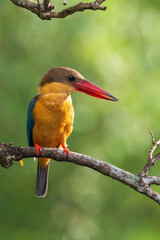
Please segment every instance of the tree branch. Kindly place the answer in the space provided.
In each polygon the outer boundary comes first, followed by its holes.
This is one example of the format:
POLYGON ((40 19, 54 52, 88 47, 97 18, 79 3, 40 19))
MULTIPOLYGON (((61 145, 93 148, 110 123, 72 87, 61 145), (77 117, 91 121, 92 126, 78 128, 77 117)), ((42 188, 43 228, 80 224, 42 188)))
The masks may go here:
MULTIPOLYGON (((79 165, 88 167, 102 174, 112 178, 134 189, 138 192, 145 195, 153 200, 159 204, 160 204, 160 194, 154 191, 150 186, 154 184, 156 185, 160 185, 160 176, 148 176, 145 174, 136 175, 121 169, 113 165, 82 154, 71 152, 68 156, 62 149, 52 148, 41 148, 40 152, 39 157, 44 157, 53 159, 56 161, 61 162, 63 161, 77 164, 79 165)), ((12 146, 12 143, 4 144, 0 142, 0 163, 3 167, 7 168, 13 165, 13 161, 18 161, 24 158, 36 157, 36 151, 34 147, 18 147, 12 146)), ((159 155, 160 157, 160 153, 155 156, 159 155)))
MULTIPOLYGON (((9 0, 13 3, 18 6, 26 9, 34 13, 40 18, 43 20, 50 20, 53 18, 64 18, 75 13, 76 12, 78 12, 86 10, 106 10, 106 7, 101 5, 105 0, 97 0, 93 2, 87 3, 85 3, 81 2, 71 7, 65 9, 59 12, 53 12, 53 9, 55 9, 55 6, 51 5, 51 1, 49 0, 43 0, 43 3, 40 3, 39 0, 37 0, 37 3, 33 1, 29 0, 9 0)), ((64 5, 66 5, 66 1, 64 1, 64 5)))

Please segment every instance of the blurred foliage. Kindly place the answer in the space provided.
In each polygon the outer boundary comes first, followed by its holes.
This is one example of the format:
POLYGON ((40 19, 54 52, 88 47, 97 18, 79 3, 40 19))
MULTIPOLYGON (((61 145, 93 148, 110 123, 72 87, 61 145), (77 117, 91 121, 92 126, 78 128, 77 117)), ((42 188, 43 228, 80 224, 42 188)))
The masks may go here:
MULTIPOLYGON (((151 143, 150 130, 154 132, 156 139, 160 138, 160 111, 159 107, 160 71, 160 0, 118 1, 110 1, 106 3, 108 10, 104 11, 77 13, 65 19, 57 19, 50 21, 42 21, 35 15, 26 10, 15 6, 9 1, 4 1, 0 9, 0 104, 1 115, 0 122, 1 142, 12 142, 16 145, 27 146, 25 126, 27 107, 30 100, 37 92, 37 85, 44 73, 54 66, 66 66, 76 69, 89 80, 102 87, 119 99, 118 103, 95 99, 80 93, 73 94, 73 102, 75 110, 74 130, 68 140, 70 150, 87 154, 109 162, 119 167, 132 172, 138 174, 146 162, 151 143)), ((151 200, 116 181, 99 174, 89 169, 71 164, 51 162, 50 171, 48 196, 44 199, 37 199, 34 193, 36 169, 36 163, 29 159, 25 159, 23 168, 17 163, 8 170, 0 168, 1 181, 0 188, 0 235, 2 240, 48 239, 61 240, 101 240, 106 239, 119 240, 142 240, 159 239, 159 232, 160 210, 158 205, 151 200)), ((160 165, 158 162, 151 174, 159 175, 160 165)), ((68 6, 72 5, 75 1, 69 1, 68 6)), ((61 9, 63 3, 58 3, 61 9)))

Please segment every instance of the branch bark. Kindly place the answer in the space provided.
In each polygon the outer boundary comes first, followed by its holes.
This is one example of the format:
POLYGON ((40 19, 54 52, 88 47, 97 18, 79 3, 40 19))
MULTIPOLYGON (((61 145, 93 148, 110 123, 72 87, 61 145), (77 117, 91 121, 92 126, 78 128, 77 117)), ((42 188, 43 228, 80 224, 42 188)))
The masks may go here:
MULTIPOLYGON (((41 148, 39 157, 45 157, 53 159, 56 161, 61 162, 63 161, 73 163, 79 165, 88 167, 102 174, 112 178, 132 188, 138 192, 145 195, 153 200, 160 205, 160 194, 154 191, 150 186, 154 184, 156 185, 160 185, 160 176, 147 176, 147 174, 142 174, 136 175, 126 171, 106 162, 78 153, 72 152, 68 156, 62 149, 52 148, 41 148)), ((24 158, 36 157, 36 151, 34 147, 18 147, 12 146, 12 143, 4 144, 0 142, 0 163, 3 167, 7 168, 13 165, 13 161, 18 161, 24 158)))
MULTIPOLYGON (((43 20, 50 20, 53 18, 64 18, 75 13, 76 12, 80 12, 86 10, 106 10, 106 7, 101 5, 105 0, 97 0, 93 2, 87 3, 85 3, 81 2, 71 7, 65 9, 59 12, 53 12, 53 8, 54 10, 56 7, 52 5, 50 0, 44 0, 43 3, 40 3, 39 0, 37 0, 37 3, 30 0, 9 0, 13 3, 18 6, 26 9, 37 15, 37 16, 43 20)), ((65 4, 63 5, 66 5, 66 1, 65 4)))

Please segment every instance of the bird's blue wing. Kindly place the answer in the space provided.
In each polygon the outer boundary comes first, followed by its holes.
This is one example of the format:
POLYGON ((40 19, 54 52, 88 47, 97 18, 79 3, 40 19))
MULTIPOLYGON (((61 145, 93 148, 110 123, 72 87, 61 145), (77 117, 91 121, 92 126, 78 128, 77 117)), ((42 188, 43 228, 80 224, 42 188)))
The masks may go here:
POLYGON ((34 124, 33 111, 35 104, 39 98, 39 95, 38 95, 34 97, 29 104, 28 108, 27 119, 27 134, 28 146, 32 146, 34 145, 33 143, 32 132, 34 124))

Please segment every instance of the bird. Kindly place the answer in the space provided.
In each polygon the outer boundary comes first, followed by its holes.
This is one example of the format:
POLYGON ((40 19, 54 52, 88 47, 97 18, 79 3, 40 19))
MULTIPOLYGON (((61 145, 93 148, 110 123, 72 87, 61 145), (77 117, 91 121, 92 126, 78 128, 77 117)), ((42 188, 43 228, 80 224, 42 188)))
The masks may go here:
POLYGON ((63 148, 67 155, 69 155, 69 150, 67 147, 66 141, 72 131, 74 118, 74 110, 72 104, 71 94, 75 92, 81 92, 86 94, 97 98, 104 99, 112 101, 118 101, 118 99, 89 81, 84 78, 79 72, 73 69, 66 67, 54 67, 44 74, 44 75, 40 81, 38 88, 39 92, 30 102, 28 107, 27 120, 27 134, 28 146, 36 148, 36 153, 38 158, 38 162, 36 182, 36 197, 45 197, 47 193, 48 185, 48 175, 50 162, 50 158, 44 158, 38 157, 41 149, 41 147, 54 148, 63 148))

